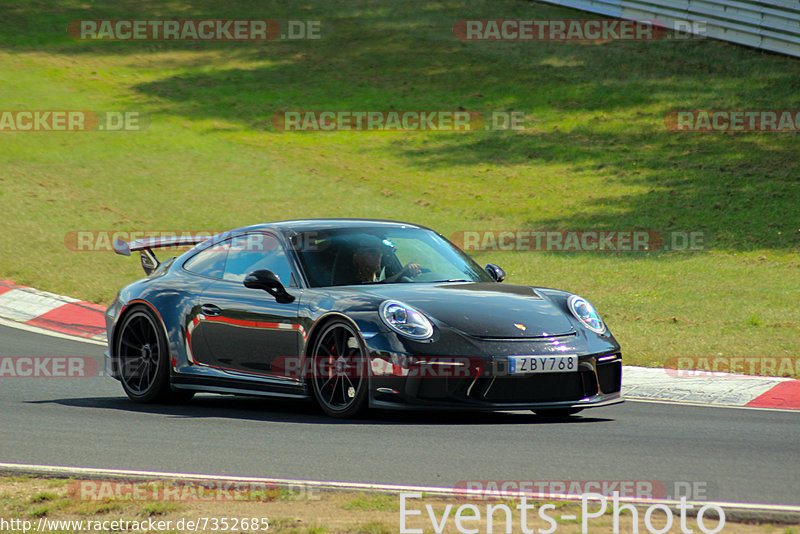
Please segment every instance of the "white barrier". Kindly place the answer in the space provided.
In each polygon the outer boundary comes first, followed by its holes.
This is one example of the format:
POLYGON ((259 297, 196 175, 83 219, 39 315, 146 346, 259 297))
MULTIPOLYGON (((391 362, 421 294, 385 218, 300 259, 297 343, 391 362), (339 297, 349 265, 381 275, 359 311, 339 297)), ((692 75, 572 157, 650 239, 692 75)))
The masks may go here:
POLYGON ((676 28, 714 38, 785 54, 800 57, 800 0, 566 0, 538 0, 543 2, 618 18, 634 20, 657 20, 669 28, 676 28))

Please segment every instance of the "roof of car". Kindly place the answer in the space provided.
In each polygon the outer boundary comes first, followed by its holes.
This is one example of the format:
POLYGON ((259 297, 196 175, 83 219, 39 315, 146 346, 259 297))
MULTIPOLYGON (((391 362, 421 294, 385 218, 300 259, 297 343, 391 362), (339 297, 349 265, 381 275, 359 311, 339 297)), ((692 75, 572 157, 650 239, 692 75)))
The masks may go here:
POLYGON ((317 219, 303 219, 287 220, 257 224, 243 228, 237 230, 254 230, 276 228, 285 231, 294 231, 298 232, 307 231, 320 231, 341 228, 377 227, 396 228, 409 228, 426 229, 425 227, 415 224, 399 221, 380 219, 358 218, 321 218, 317 219))

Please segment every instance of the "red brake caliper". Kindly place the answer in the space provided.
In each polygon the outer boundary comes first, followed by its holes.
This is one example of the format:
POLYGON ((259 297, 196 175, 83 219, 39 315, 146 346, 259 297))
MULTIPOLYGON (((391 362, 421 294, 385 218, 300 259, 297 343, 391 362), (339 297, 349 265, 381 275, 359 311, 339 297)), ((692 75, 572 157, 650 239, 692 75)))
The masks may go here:
MULTIPOLYGON (((331 354, 329 357, 328 378, 330 379, 334 378, 335 374, 337 373, 336 368, 337 361, 338 357, 338 353, 336 353, 336 345, 334 340, 329 351, 331 354)), ((330 387, 333 392, 335 385, 335 380, 330 380, 330 387)))

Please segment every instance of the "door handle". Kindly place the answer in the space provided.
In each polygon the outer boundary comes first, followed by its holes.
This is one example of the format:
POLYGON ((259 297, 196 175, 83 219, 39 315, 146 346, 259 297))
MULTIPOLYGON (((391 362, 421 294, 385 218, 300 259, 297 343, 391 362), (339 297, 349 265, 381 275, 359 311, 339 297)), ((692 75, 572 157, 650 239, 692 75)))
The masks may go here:
POLYGON ((221 313, 221 309, 215 305, 211 304, 202 304, 201 307, 201 313, 206 316, 212 317, 217 316, 221 313))

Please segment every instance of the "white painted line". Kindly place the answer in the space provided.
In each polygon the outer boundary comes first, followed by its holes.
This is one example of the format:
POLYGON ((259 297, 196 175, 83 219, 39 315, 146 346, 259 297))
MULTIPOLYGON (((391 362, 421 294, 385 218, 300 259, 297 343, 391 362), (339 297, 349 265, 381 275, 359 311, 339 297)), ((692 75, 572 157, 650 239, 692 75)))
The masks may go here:
POLYGON ((33 319, 65 304, 65 302, 45 295, 40 295, 21 289, 15 289, 0 295, 0 316, 19 321, 26 321, 33 319))
POLYGON ((70 335, 14 321, 5 319, 0 316, 0 325, 18 329, 42 335, 46 335, 59 338, 66 339, 73 341, 82 342, 102 346, 107 346, 106 342, 96 339, 70 335))
MULTIPOLYGON (((705 376, 693 378, 690 376, 674 376, 681 370, 626 365, 622 365, 623 374, 633 375, 644 379, 657 380, 662 380, 665 375, 670 378, 683 381, 702 380, 724 380, 737 379, 755 381, 776 381, 780 382, 793 380, 793 378, 756 375, 736 374, 722 373, 721 377, 705 376)), ((688 373, 688 369, 681 372, 688 373)))
MULTIPOLYGON (((394 492, 419 492, 450 497, 493 496, 507 498, 517 496, 539 499, 581 501, 585 496, 577 494, 558 494, 527 492, 512 492, 460 489, 443 487, 385 484, 354 482, 236 476, 171 472, 166 472, 59 466, 28 464, 0 463, 0 471, 46 475, 98 477, 98 476, 143 479, 151 480, 160 479, 198 481, 215 481, 292 486, 306 485, 324 489, 394 492)), ((800 513, 800 506, 719 501, 686 501, 697 507, 710 504, 730 510, 762 511, 800 513)), ((671 506, 681 504, 680 500, 619 497, 620 502, 645 505, 664 504, 671 506)))
POLYGON ((42 298, 48 298, 61 301, 65 303, 71 303, 80 302, 80 300, 78 299, 49 292, 40 290, 32 287, 25 287, 20 289, 38 296, 42 298))
POLYGON ((632 402, 662 404, 666 404, 680 406, 688 406, 710 408, 720 408, 746 410, 775 411, 787 413, 800 414, 800 410, 780 408, 762 407, 739 405, 733 405, 711 404, 699 402, 695 402, 676 400, 666 400, 651 398, 647 398, 629 397, 625 396, 625 402, 632 402))

